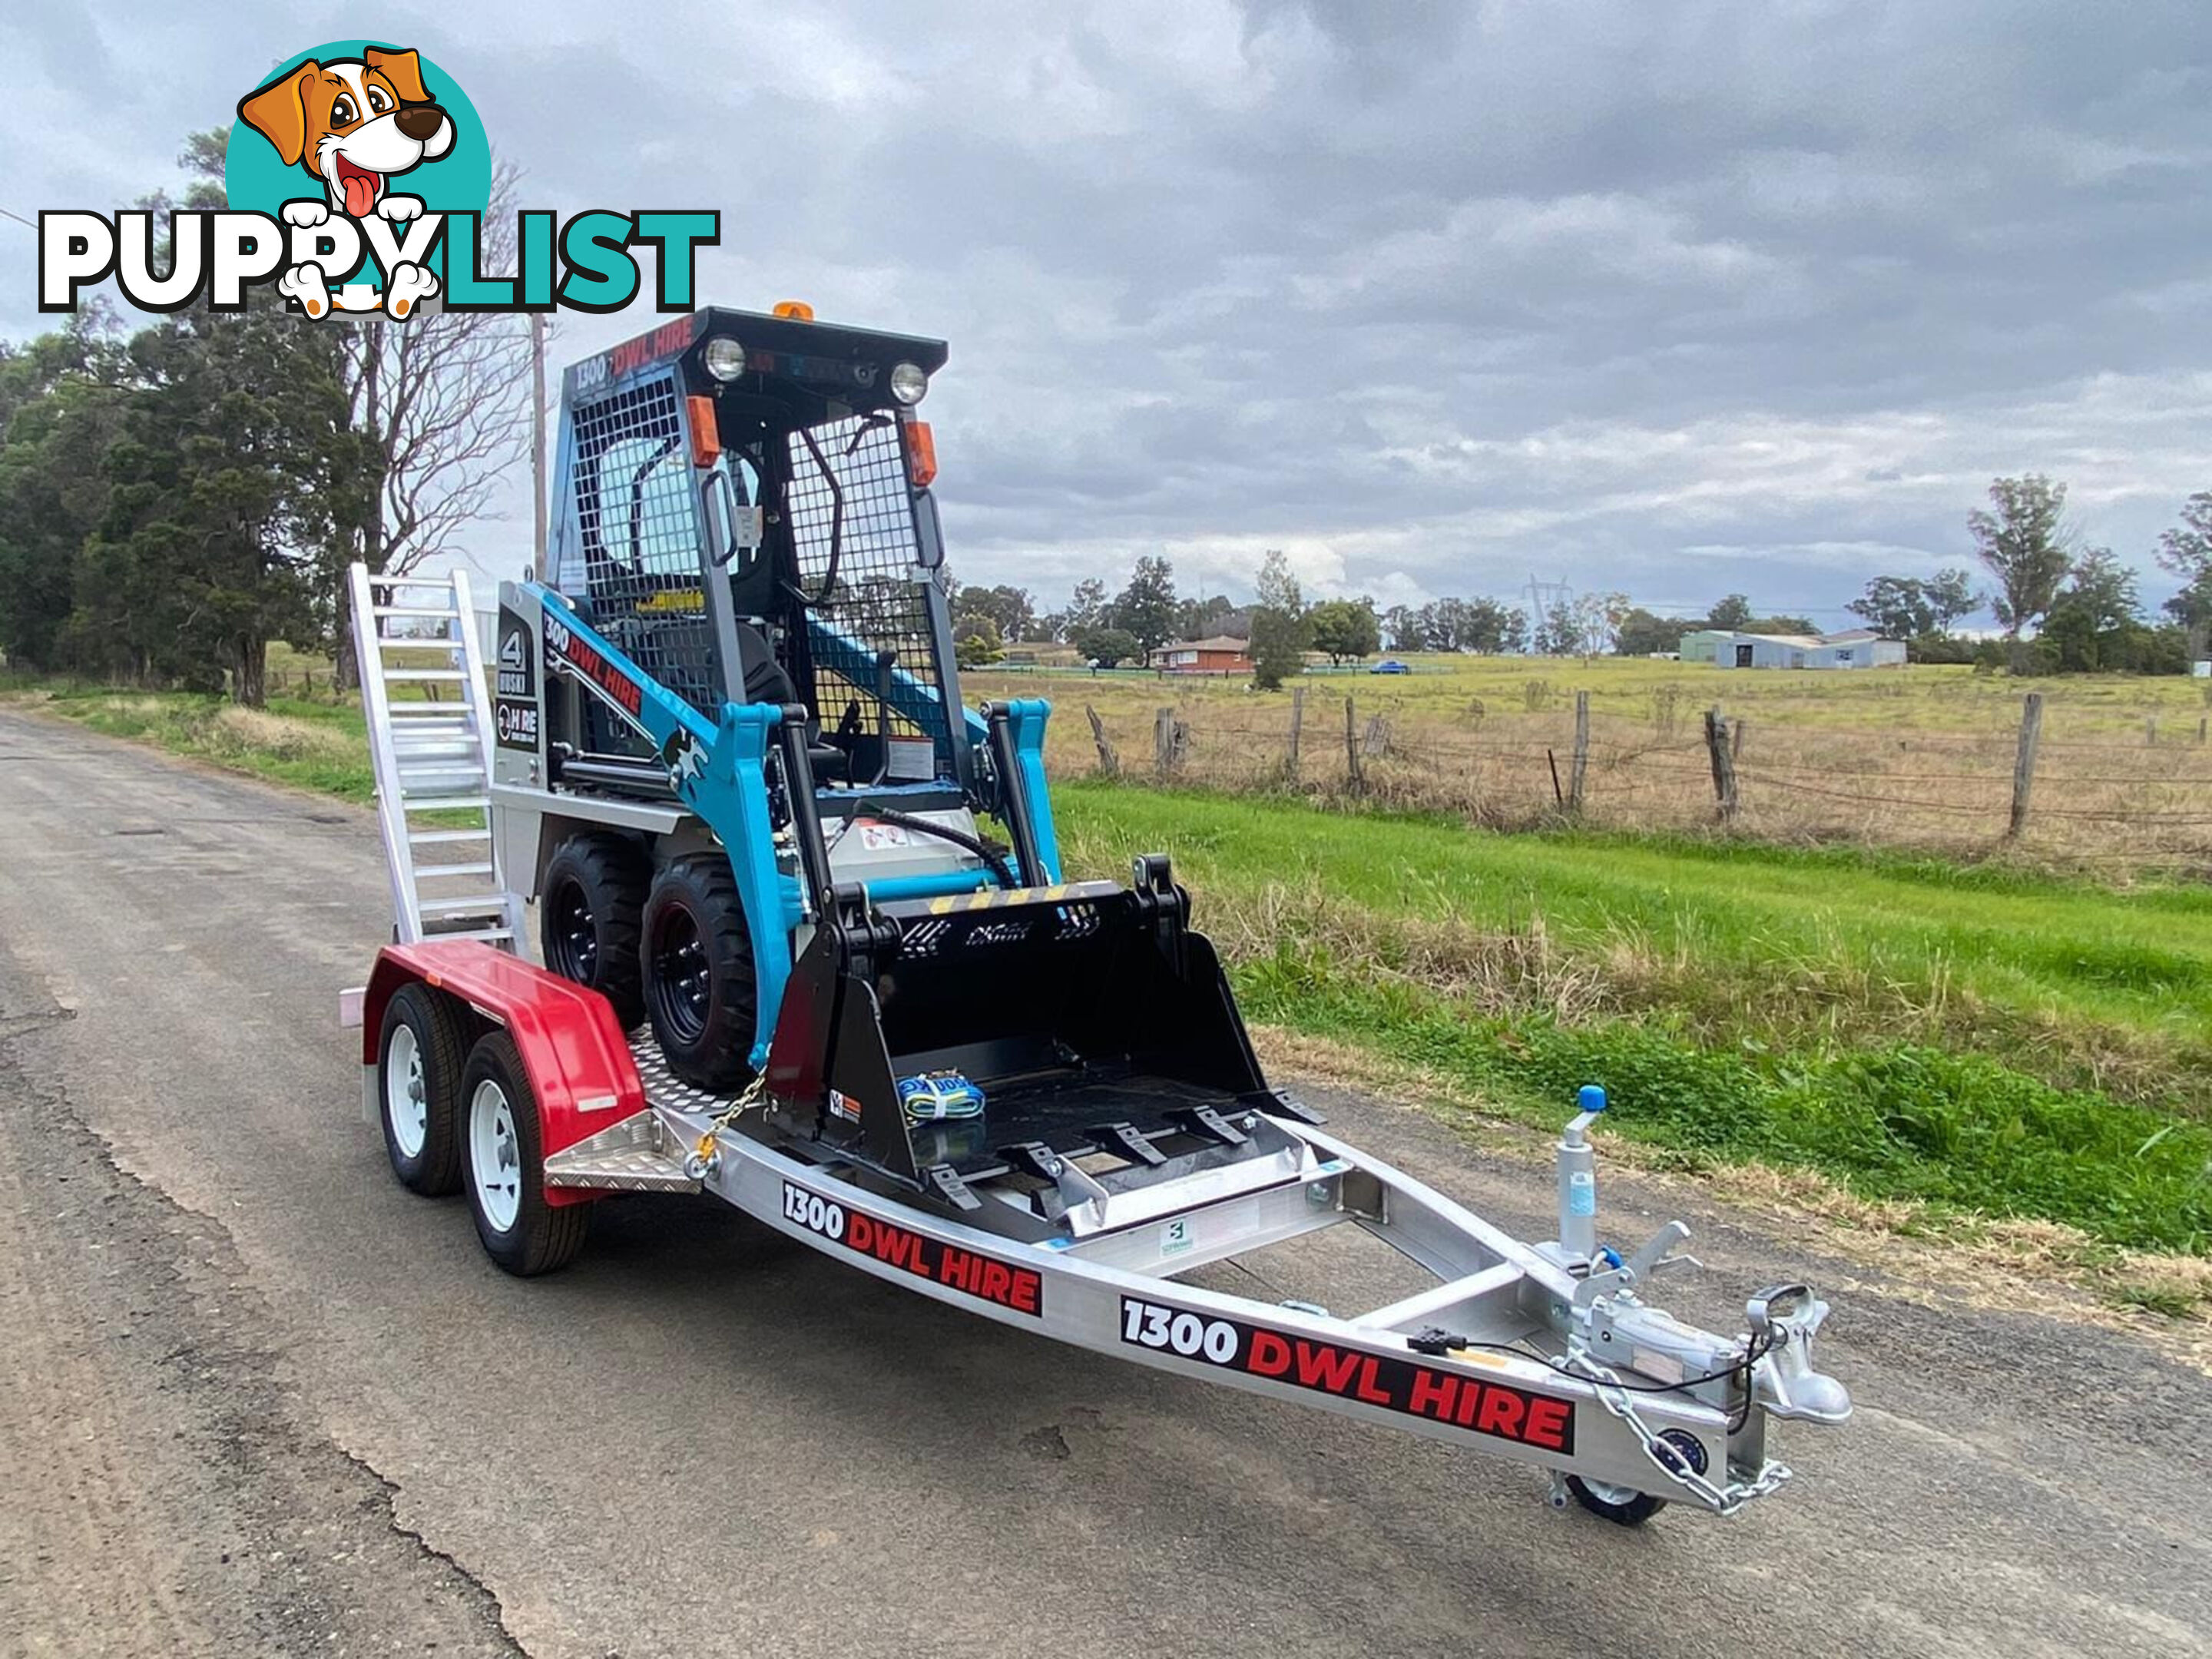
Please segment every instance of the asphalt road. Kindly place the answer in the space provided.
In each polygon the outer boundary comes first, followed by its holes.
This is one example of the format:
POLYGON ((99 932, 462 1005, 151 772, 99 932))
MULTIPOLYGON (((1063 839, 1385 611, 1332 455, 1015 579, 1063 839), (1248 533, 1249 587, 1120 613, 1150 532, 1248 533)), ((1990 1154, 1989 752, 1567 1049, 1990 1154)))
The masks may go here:
MULTIPOLYGON (((1638 1533, 1545 1506, 1541 1476, 1427 1443, 1071 1352, 907 1296, 699 1200, 604 1205, 585 1257, 562 1276, 519 1283, 481 1258, 459 1200, 423 1202, 390 1181, 375 1132, 359 1122, 356 1038, 333 1022, 388 926, 381 860, 369 817, 0 710, 0 1650, 11 1654, 870 1655, 1558 1654, 2169 1655, 2212 1650, 2212 1383, 2106 1330, 1858 1289, 1839 1302, 1824 1354, 1860 1402, 1847 1430, 1783 1431, 1796 1484, 1729 1522, 1674 1508, 1638 1533)), ((1330 1097, 1335 1127, 1517 1229, 1545 1231, 1545 1174, 1470 1152, 1418 1113, 1330 1097)), ((1741 1216, 1692 1215, 1709 1271, 1685 1274, 1667 1297, 1679 1311, 1723 1325, 1760 1282, 1838 1271, 1741 1216)), ((1280 1265, 1280 1293, 1352 1306, 1378 1272, 1328 1234, 1280 1265)), ((1638 1237, 1663 1217, 1625 1179, 1607 1188, 1616 1235, 1638 1237)))

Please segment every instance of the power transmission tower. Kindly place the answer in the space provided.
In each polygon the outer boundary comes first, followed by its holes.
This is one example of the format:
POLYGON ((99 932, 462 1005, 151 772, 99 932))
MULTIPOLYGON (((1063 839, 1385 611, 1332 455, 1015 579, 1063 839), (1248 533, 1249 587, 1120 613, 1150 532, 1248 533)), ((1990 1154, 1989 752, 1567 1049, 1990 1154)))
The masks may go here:
POLYGON ((1574 595, 1571 584, 1564 580, 1548 582, 1540 581, 1533 573, 1522 591, 1528 597, 1529 622, 1526 649, 1532 653, 1535 651, 1537 634, 1554 609, 1572 605, 1574 595))

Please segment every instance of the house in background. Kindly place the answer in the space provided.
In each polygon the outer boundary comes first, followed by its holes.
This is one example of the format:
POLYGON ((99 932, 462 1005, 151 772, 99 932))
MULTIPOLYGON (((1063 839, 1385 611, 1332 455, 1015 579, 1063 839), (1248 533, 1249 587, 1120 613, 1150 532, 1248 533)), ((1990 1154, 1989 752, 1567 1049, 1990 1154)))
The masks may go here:
MULTIPOLYGON (((1903 665, 1907 659, 1905 642, 1883 639, 1869 629, 1856 629, 1830 635, 1760 635, 1737 631, 1703 630, 1713 639, 1713 653, 1710 659, 1721 668, 1844 669, 1903 665)), ((1689 637, 1686 636, 1683 650, 1684 660, 1692 660, 1689 637)))
POLYGON ((1172 672, 1231 674, 1248 673, 1254 670, 1247 640, 1224 635, 1201 640, 1166 644, 1154 652, 1154 665, 1172 672))

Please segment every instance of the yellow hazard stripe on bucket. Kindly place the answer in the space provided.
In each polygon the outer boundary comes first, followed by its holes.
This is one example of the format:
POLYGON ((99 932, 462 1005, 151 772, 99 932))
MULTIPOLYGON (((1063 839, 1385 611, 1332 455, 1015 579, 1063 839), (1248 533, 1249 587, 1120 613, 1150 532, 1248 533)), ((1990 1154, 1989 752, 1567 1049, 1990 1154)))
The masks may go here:
POLYGON ((1055 902, 1070 896, 1071 890, 1067 884, 1057 884, 1043 887, 981 890, 973 893, 937 898, 928 902, 930 914, 939 915, 1030 903, 1055 902))

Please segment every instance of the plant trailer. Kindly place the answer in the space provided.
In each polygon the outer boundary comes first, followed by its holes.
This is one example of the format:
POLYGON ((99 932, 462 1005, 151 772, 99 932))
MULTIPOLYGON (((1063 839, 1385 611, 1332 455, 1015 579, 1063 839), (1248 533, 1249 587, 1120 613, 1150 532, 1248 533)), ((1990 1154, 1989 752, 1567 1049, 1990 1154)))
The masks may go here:
POLYGON ((623 1194, 708 1194, 854 1267, 970 1313, 1137 1363, 1437 1437, 1549 1470, 1553 1500, 1635 1525, 1672 1500, 1726 1515, 1790 1478, 1768 1446, 1771 1422, 1842 1423, 1850 1403, 1812 1352, 1828 1306, 1801 1284, 1761 1291, 1734 1336, 1678 1322, 1647 1298, 1688 1235, 1676 1221, 1626 1257, 1599 1242, 1591 1127, 1605 1097, 1589 1087, 1558 1146, 1558 1237, 1528 1243, 1339 1139, 1262 1074, 1218 960, 1163 856, 1134 857, 1128 883, 1064 880, 1042 762, 1045 702, 961 703, 934 497, 935 446, 917 408, 947 356, 942 342, 830 325, 789 303, 765 314, 706 308, 570 368, 564 375, 549 568, 501 587, 493 647, 480 644, 467 579, 352 572, 350 595, 395 910, 394 939, 341 1010, 362 1032, 363 1100, 401 1182, 425 1195, 465 1193, 481 1242, 502 1269, 536 1275, 573 1257, 597 1200, 623 1194), (1188 1284, 1192 1270, 1336 1226, 1377 1237, 1434 1279, 1416 1295, 1349 1316, 1188 1284), (541 967, 523 949, 534 907, 541 967))

